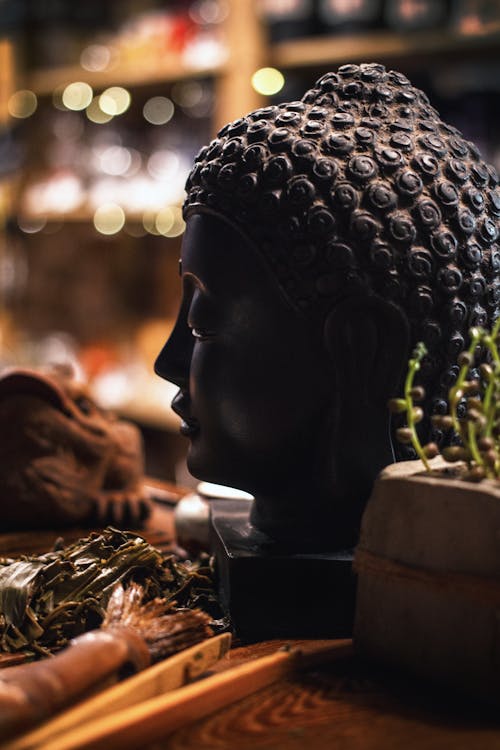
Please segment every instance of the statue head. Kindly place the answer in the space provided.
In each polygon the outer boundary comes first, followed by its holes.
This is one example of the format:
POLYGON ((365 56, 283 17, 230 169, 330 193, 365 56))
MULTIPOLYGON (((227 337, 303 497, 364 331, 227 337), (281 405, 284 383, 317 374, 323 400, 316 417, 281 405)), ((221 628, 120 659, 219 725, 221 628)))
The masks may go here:
POLYGON ((377 472, 394 458, 386 399, 397 394, 411 347, 421 339, 429 349, 419 375, 427 393, 427 414, 445 410, 445 394, 456 373, 456 356, 464 347, 470 325, 488 325, 497 314, 500 297, 498 230, 500 195, 496 171, 483 162, 478 151, 457 129, 443 122, 424 93, 413 87, 405 76, 377 64, 346 65, 322 77, 300 100, 260 109, 225 126, 197 158, 187 182, 184 210, 187 225, 182 258, 184 297, 177 325, 157 361, 156 371, 181 387, 173 407, 185 418, 183 432, 191 438, 188 465, 197 477, 246 489, 254 494, 253 522, 276 538, 321 534, 340 544, 352 542, 363 506, 377 472))

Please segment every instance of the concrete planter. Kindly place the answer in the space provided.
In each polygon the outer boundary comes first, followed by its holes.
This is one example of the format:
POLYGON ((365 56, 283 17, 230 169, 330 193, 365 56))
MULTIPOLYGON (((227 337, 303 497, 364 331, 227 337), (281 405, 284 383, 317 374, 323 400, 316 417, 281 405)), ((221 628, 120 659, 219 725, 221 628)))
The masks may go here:
POLYGON ((488 480, 477 484, 464 481, 446 472, 448 465, 439 457, 431 462, 434 470, 432 476, 423 472, 420 462, 405 462, 389 466, 378 478, 364 515, 355 564, 358 574, 358 588, 354 635, 358 649, 367 656, 383 663, 405 668, 415 674, 491 700, 500 700, 500 483, 488 480))

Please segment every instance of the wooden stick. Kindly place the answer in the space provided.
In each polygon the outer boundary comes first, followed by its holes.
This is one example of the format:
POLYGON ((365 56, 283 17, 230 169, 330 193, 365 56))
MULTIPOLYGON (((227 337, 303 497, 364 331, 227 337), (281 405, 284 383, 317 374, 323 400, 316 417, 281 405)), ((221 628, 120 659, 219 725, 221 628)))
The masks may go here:
POLYGON ((81 696, 93 686, 116 673, 128 661, 138 670, 146 667, 150 664, 149 652, 144 641, 137 632, 129 628, 107 630, 101 629, 88 632, 75 638, 68 647, 49 659, 5 668, 0 671, 0 731, 4 739, 50 716, 81 696))
POLYGON ((231 635, 227 633, 209 639, 167 659, 88 699, 47 722, 40 727, 11 742, 4 750, 30 750, 50 741, 54 742, 57 736, 75 727, 138 703, 145 701, 179 687, 204 673, 227 653, 231 643, 231 635))
POLYGON ((78 727, 58 736, 56 746, 50 741, 37 745, 37 750, 90 750, 134 750, 158 739, 190 722, 198 720, 271 684, 290 675, 296 668, 305 668, 318 662, 318 656, 322 664, 352 655, 352 642, 347 640, 333 642, 326 648, 322 646, 319 653, 311 651, 303 657, 299 650, 281 650, 271 655, 260 658, 178 689, 172 693, 147 700, 137 705, 101 718, 86 726, 78 727))
POLYGON ((143 587, 132 582, 125 591, 121 585, 116 586, 108 602, 105 617, 100 629, 88 632, 73 639, 68 646, 50 659, 6 668, 0 671, 0 735, 5 739, 21 732, 29 726, 47 719, 79 698, 89 694, 90 689, 114 675, 123 667, 130 665, 136 672, 150 665, 152 656, 156 659, 165 657, 206 638, 212 633, 207 614, 195 609, 171 610, 167 601, 159 598, 143 604, 143 587))

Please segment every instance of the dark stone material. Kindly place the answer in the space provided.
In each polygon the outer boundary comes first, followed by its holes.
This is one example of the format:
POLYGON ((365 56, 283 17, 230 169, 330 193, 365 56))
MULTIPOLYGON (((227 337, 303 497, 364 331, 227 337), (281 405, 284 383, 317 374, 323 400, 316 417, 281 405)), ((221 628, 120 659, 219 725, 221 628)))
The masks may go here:
POLYGON ((352 569, 353 550, 336 551, 292 551, 285 545, 277 543, 251 525, 249 519, 251 501, 241 500, 211 501, 211 546, 217 565, 219 594, 223 608, 229 615, 237 637, 249 641, 271 638, 305 637, 314 638, 349 637, 352 632, 355 597, 356 579, 352 569))
POLYGON ((445 407, 450 380, 455 378, 457 352, 467 343, 470 326, 490 326, 500 312, 499 179, 494 169, 483 162, 477 148, 438 116, 425 93, 416 89, 405 76, 378 64, 346 65, 320 78, 300 100, 259 109, 226 125, 198 155, 186 185, 181 273, 184 294, 176 324, 155 365, 156 372, 180 388, 172 403, 188 441, 187 466, 200 479, 246 491, 255 497, 249 515, 228 504, 214 506, 214 550, 217 554, 221 591, 239 633, 249 638, 282 635, 339 635, 348 633, 355 585, 343 551, 356 545, 364 507, 380 470, 395 460, 414 457, 414 449, 391 441, 402 415, 389 416, 387 400, 402 392, 408 357, 419 340, 428 348, 416 378, 426 393, 421 405, 425 415, 417 427, 422 440, 449 442, 451 435, 433 429, 429 416, 445 407))

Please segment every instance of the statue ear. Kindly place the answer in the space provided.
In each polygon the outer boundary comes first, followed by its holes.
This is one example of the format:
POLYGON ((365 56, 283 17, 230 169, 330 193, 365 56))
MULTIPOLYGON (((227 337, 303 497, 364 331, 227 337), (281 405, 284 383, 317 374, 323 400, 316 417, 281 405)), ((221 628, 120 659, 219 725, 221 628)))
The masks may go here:
POLYGON ((408 359, 409 343, 409 328, 407 318, 397 306, 376 296, 352 296, 339 303, 328 315, 324 327, 324 339, 326 348, 338 377, 338 384, 342 393, 348 394, 348 401, 356 400, 360 404, 367 406, 381 405, 385 408, 387 400, 397 394, 403 372, 408 359))

